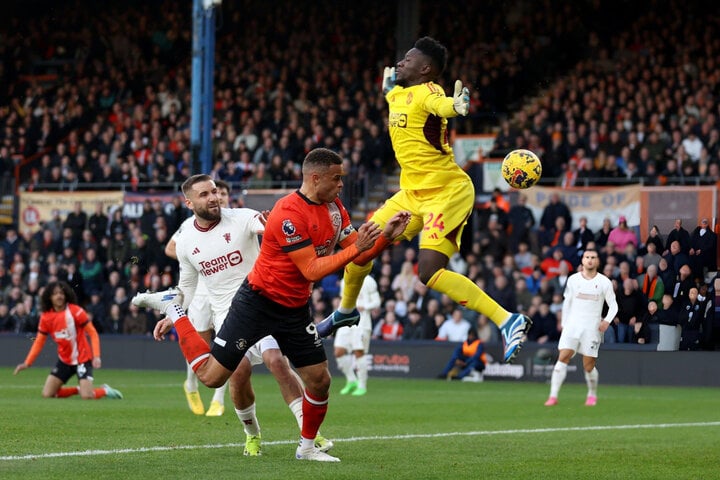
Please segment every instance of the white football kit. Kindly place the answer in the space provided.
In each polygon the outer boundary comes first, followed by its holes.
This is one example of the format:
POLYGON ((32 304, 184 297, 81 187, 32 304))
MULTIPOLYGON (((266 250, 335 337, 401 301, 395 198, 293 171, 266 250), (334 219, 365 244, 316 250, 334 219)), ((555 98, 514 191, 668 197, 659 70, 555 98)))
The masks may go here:
POLYGON ((203 279, 208 291, 212 310, 215 318, 214 327, 217 332, 229 309, 233 297, 251 269, 259 253, 258 235, 264 233, 264 227, 260 219, 261 214, 257 211, 245 208, 235 209, 222 208, 220 221, 208 229, 200 228, 192 217, 184 222, 176 234, 176 253, 180 268, 179 287, 184 294, 184 308, 188 307, 194 297, 199 277, 203 279))
MULTIPOLYGON (((196 330, 199 332, 205 332, 213 329, 213 313, 210 304, 207 288, 201 276, 198 280, 193 298, 188 307, 187 311, 188 317, 196 330)), ((177 239, 179 232, 184 228, 191 228, 194 217, 185 220, 181 226, 173 235, 172 239, 177 245, 177 239), (190 227, 184 226, 190 221, 190 227)))
MULTIPOLYGON (((193 304, 198 293, 200 304, 204 301, 202 297, 206 293, 211 312, 210 321, 192 317, 193 310, 189 310, 188 316, 199 331, 198 325, 219 331, 227 314, 235 294, 252 268, 259 254, 259 245, 258 236, 264 232, 264 226, 261 220, 261 213, 247 208, 222 208, 220 221, 209 229, 205 229, 196 225, 194 217, 187 219, 173 236, 176 243, 176 253, 180 268, 180 276, 178 285, 184 294, 183 307, 187 309, 193 304)), ((262 363, 262 351, 268 348, 279 348, 273 337, 266 337, 251 348, 246 356, 254 364, 262 363)), ((196 317, 207 313, 197 312, 196 317)))
POLYGON ((354 326, 338 329, 335 334, 334 347, 344 348, 347 352, 361 350, 367 353, 369 349, 370 340, 372 335, 372 325, 371 310, 381 307, 381 298, 379 294, 376 281, 368 274, 364 280, 357 299, 356 304, 360 313, 360 320, 358 324, 354 326))
POLYGON ((609 310, 604 321, 612 321, 617 314, 618 308, 612 282, 604 275, 598 272, 592 279, 585 278, 582 273, 576 273, 570 276, 566 284, 562 312, 562 330, 558 345, 558 349, 569 349, 586 356, 597 357, 603 334, 598 329, 600 324, 604 303, 608 304, 609 310))

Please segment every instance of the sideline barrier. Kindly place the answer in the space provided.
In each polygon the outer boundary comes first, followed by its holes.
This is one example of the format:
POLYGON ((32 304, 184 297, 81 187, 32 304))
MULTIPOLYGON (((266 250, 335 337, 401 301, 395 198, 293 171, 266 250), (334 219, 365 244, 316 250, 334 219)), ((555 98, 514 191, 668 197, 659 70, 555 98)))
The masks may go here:
MULTIPOLYGON (((704 386, 720 387, 720 352, 656 352, 653 345, 602 345, 598 361, 603 384, 626 385, 704 386)), ((371 345, 370 377, 435 378, 449 359, 456 344, 435 341, 395 342, 374 341, 371 345)), ((141 369, 185 371, 185 363, 176 342, 157 342, 146 336, 101 335, 103 369, 141 369)), ((484 374, 486 380, 548 382, 557 354, 556 344, 539 344, 527 342, 513 366, 491 361, 484 374)), ((0 365, 13 367, 24 359, 31 345, 32 335, 5 334, 0 336, 0 365)), ((32 368, 48 369, 56 362, 56 347, 50 340, 32 368)), ((567 383, 584 383, 580 357, 575 356, 568 369, 567 383)), ((336 379, 341 377, 333 357, 332 342, 324 342, 332 372, 336 379)), ((488 344, 485 351, 494 359, 502 358, 500 345, 488 344)))

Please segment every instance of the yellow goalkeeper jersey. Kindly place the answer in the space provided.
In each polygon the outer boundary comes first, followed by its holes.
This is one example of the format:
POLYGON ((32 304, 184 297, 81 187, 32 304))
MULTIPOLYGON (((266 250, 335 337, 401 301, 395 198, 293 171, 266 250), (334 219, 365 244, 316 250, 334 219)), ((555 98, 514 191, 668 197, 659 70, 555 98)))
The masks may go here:
POLYGON ((389 131, 394 151, 401 168, 400 181, 400 188, 410 190, 430 189, 444 186, 459 179, 468 180, 467 174, 456 164, 452 150, 448 142, 447 118, 457 116, 453 108, 453 99, 446 97, 442 87, 432 82, 404 88, 397 85, 387 93, 386 98, 389 105, 389 131))

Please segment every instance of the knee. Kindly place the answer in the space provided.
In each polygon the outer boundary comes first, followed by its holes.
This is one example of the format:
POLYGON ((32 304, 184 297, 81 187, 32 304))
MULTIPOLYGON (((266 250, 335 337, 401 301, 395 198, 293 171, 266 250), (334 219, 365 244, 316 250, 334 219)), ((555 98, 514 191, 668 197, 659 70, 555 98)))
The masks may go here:
POLYGON ((420 263, 418 271, 418 278, 423 284, 427 285, 430 280, 435 274, 439 270, 433 266, 429 266, 421 264, 420 263))

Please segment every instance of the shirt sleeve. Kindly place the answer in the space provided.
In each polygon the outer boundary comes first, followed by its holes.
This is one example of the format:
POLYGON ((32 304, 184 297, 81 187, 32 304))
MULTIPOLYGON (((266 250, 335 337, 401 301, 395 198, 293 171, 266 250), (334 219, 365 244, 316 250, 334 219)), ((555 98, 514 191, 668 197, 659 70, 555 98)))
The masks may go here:
POLYGON ((426 86, 428 87, 427 94, 422 101, 423 109, 437 116, 448 118, 458 116, 454 109, 454 100, 450 97, 446 97, 444 91, 437 85, 433 83, 427 83, 426 86))

